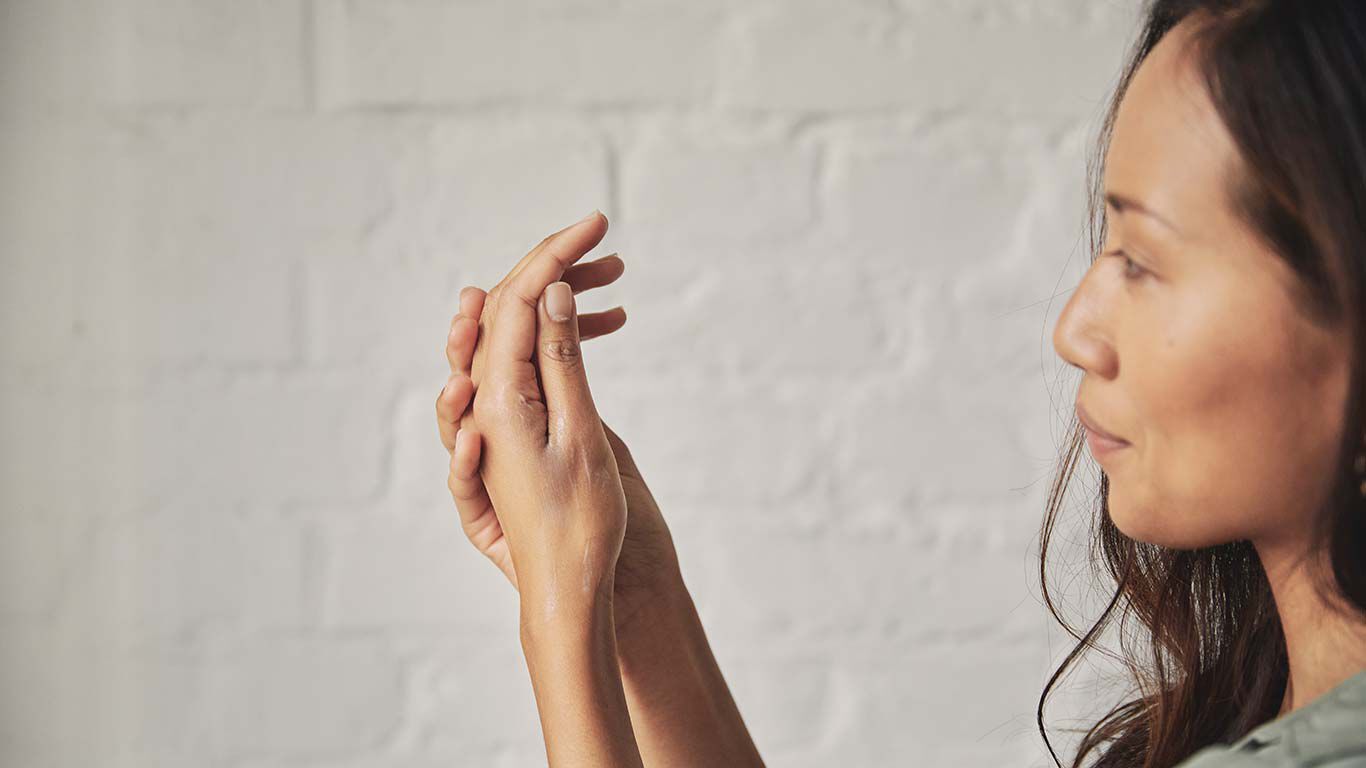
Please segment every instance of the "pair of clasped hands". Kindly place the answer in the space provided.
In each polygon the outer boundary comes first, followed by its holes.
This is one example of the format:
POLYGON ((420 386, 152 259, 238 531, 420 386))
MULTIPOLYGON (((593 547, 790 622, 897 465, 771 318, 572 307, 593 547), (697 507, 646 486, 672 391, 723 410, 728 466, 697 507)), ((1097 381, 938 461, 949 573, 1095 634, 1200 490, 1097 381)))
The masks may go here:
POLYGON ((576 264, 607 232, 607 219, 596 210, 586 218, 551 235, 526 254, 498 284, 486 292, 472 286, 463 288, 445 347, 451 374, 435 402, 441 440, 450 454, 448 483, 466 536, 504 573, 520 594, 522 625, 568 619, 608 601, 617 626, 624 624, 679 567, 671 535, 625 444, 600 418, 590 392, 579 342, 614 332, 624 325, 623 309, 578 315, 573 295, 610 284, 621 276, 625 265, 616 254, 576 264))

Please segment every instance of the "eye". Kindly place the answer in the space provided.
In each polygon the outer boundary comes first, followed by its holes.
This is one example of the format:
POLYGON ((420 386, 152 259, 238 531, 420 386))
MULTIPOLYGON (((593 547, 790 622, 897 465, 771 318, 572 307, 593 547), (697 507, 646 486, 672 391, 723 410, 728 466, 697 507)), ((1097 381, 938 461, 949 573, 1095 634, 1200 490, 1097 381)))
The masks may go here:
POLYGON ((1121 249, 1116 249, 1103 255, 1111 255, 1120 257, 1124 261, 1123 276, 1126 281, 1136 281, 1150 273, 1144 268, 1130 258, 1121 249))

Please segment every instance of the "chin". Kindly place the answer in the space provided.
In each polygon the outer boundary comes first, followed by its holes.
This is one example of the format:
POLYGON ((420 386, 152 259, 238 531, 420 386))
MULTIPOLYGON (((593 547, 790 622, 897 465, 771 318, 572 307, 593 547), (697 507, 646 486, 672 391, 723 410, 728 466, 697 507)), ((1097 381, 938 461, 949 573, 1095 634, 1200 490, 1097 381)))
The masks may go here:
POLYGON ((1117 529, 1127 537, 1139 542, 1169 549, 1184 550, 1193 550, 1224 543, 1230 539, 1216 535, 1211 531, 1191 526, 1193 519, 1188 515, 1182 515, 1168 507, 1136 504, 1119 494, 1115 494, 1113 484, 1107 498, 1107 506, 1110 519, 1117 529))

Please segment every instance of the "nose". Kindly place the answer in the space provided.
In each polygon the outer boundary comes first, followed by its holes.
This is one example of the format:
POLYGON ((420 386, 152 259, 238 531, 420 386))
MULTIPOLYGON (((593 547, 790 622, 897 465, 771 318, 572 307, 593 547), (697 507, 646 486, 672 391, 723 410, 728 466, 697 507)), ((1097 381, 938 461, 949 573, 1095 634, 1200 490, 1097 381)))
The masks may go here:
POLYGON ((1114 303, 1107 301, 1100 278, 1099 262, 1094 262, 1071 295, 1058 318, 1052 338, 1056 353, 1066 362, 1086 372, 1109 380, 1118 374, 1118 360, 1112 343, 1110 309, 1114 303))

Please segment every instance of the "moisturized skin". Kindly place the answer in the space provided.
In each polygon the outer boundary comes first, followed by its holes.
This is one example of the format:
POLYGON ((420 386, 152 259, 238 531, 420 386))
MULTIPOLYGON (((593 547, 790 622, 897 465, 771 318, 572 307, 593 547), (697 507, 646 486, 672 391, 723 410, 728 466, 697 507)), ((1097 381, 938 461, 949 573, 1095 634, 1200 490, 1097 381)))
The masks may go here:
POLYGON ((1308 585, 1306 564, 1299 562, 1334 465, 1349 381, 1350 341, 1346 330, 1317 328, 1293 303, 1294 272, 1235 213, 1225 187, 1241 166, 1236 148, 1185 54, 1191 19, 1172 30, 1143 62, 1121 104, 1105 166, 1105 191, 1141 205, 1106 205, 1107 242, 1064 308, 1052 337, 1058 355, 1084 372, 1077 398, 1095 426, 1131 444, 1100 459, 1109 479, 1109 511, 1116 526, 1132 539, 1185 550, 1245 539, 1253 541, 1272 582, 1288 642, 1292 685, 1283 710, 1292 710, 1366 665, 1366 631, 1325 613, 1308 585))
POLYGON ((615 282, 624 265, 615 255, 576 264, 606 234, 607 219, 596 213, 547 237, 488 292, 466 287, 445 344, 451 374, 435 403, 440 439, 450 455, 449 487, 464 530, 473 545, 503 571, 520 595, 522 641, 551 765, 722 765, 742 768, 764 765, 724 680, 682 576, 669 530, 625 443, 597 415, 585 376, 578 342, 618 330, 626 319, 621 309, 578 315, 571 295, 615 282))

